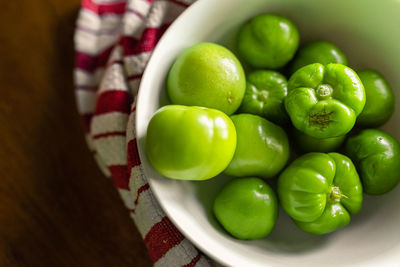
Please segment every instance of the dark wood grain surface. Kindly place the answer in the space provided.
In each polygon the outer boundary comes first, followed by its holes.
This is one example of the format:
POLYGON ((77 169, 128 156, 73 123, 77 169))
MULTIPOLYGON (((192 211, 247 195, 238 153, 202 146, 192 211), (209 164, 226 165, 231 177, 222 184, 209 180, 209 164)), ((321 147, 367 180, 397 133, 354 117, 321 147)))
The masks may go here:
POLYGON ((6 1, 2 0, 0 7, 0 191, 0 266, 151 266, 150 262, 141 238, 129 217, 110 181, 102 176, 85 144, 83 132, 76 109, 73 91, 72 74, 74 56, 73 49, 73 31, 80 0, 20 0, 6 1))

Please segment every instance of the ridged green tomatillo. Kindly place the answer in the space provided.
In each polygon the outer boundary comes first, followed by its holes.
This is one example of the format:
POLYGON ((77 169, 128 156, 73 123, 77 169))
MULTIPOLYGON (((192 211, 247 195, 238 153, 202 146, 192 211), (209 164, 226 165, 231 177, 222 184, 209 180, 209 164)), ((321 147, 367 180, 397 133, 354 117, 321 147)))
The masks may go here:
POLYGON ((282 207, 294 221, 299 228, 306 232, 319 235, 329 233, 347 225, 350 221, 350 214, 355 214, 359 212, 362 206, 363 195, 362 194, 362 185, 355 167, 350 159, 343 155, 336 153, 308 153, 298 158, 282 172, 278 180, 278 194, 282 207))
POLYGON ((291 76, 288 82, 288 95, 285 100, 285 108, 294 126, 299 130, 315 138, 326 138, 342 136, 349 132, 354 126, 357 117, 363 109, 365 104, 365 93, 363 85, 356 73, 348 67, 341 64, 332 64, 324 65, 317 63, 306 66, 298 70, 291 76))

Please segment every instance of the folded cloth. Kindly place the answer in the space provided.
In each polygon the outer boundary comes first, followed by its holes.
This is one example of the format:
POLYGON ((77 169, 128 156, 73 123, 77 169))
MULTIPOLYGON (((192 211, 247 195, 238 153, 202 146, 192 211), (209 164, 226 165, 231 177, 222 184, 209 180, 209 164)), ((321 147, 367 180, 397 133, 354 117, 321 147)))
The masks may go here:
POLYGON ((150 256, 155 266, 210 266, 209 260, 196 249, 177 229, 166 216, 154 197, 150 189, 143 171, 137 149, 137 143, 135 137, 135 117, 136 97, 143 72, 154 48, 161 36, 174 19, 190 5, 194 0, 83 0, 77 23, 75 35, 76 63, 74 74, 75 78, 77 105, 85 126, 87 142, 104 174, 112 179, 144 240, 150 256))

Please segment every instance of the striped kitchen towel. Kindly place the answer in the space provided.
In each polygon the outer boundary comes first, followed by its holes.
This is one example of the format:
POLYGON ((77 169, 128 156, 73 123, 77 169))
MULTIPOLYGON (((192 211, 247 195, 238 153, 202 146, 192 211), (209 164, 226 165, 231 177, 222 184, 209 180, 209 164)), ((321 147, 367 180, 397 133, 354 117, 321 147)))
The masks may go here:
POLYGON ((176 17, 195 0, 83 0, 77 23, 75 35, 76 63, 74 74, 75 78, 77 105, 85 127, 87 142, 104 174, 112 179, 144 240, 150 256, 156 266, 210 266, 208 259, 197 250, 177 229, 170 221, 158 204, 150 189, 143 171, 138 153, 134 130, 136 97, 143 72, 154 48, 163 33, 176 17))

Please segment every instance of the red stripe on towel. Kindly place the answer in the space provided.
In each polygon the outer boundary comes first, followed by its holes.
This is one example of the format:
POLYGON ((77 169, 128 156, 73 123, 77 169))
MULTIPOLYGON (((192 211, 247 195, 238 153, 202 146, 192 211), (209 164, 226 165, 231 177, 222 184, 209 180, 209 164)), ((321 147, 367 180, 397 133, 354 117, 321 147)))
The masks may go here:
POLYGON ((128 92, 119 90, 109 90, 101 93, 98 98, 96 105, 95 111, 95 115, 97 115, 112 112, 120 112, 124 113, 129 114, 131 105, 132 99, 131 95, 128 92))
POLYGON ((184 238, 184 237, 171 222, 166 216, 161 221, 155 224, 154 225, 147 234, 144 239, 145 243, 150 255, 151 259, 155 262, 165 255, 169 250, 179 244, 184 238))
POLYGON ((111 178, 113 181, 116 187, 120 189, 124 189, 129 190, 129 176, 126 165, 112 165, 108 167, 111 173, 111 178))

